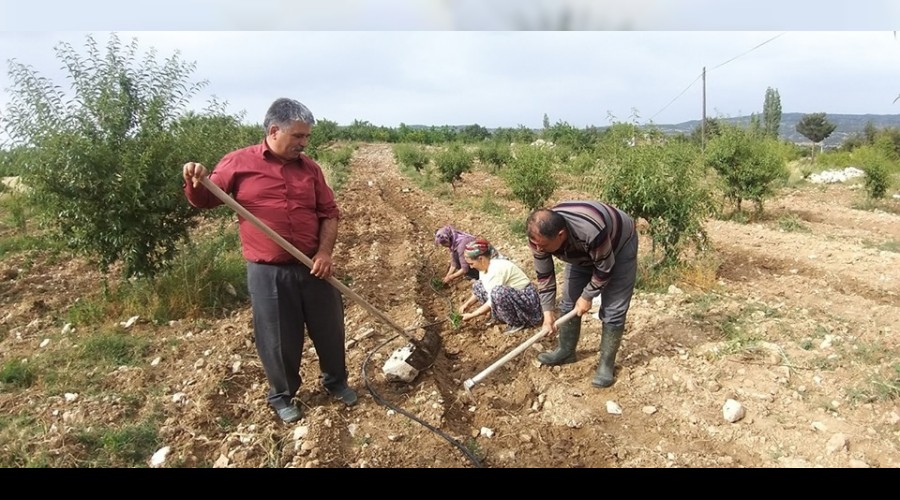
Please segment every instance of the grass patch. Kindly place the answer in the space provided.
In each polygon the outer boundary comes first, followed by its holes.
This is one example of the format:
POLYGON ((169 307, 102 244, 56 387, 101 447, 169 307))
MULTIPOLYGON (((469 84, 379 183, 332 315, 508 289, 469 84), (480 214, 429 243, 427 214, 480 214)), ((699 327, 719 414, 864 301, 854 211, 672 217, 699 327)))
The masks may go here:
POLYGON ((0 368, 0 384, 17 388, 25 388, 29 387, 36 381, 37 377, 35 369, 27 362, 20 360, 12 360, 5 363, 0 368))
POLYGON ((130 424, 115 428, 106 428, 88 429, 74 433, 74 439, 81 449, 76 458, 79 467, 146 467, 148 460, 157 449, 161 442, 156 426, 148 422, 144 422, 136 424, 130 424))
POLYGON ((893 199, 879 199, 865 198, 851 203, 851 207, 858 210, 869 211, 881 211, 898 215, 900 215, 900 202, 893 199))
POLYGON ((712 252, 699 252, 689 260, 656 262, 652 253, 640 256, 638 260, 638 272, 636 288, 644 291, 658 293, 667 293, 671 285, 687 286, 702 292, 707 292, 714 289, 717 285, 718 271, 721 265, 721 259, 712 252))
POLYGON ((484 213, 497 217, 502 217, 505 211, 503 207, 495 201, 495 197, 487 192, 482 195, 481 201, 479 206, 479 210, 484 213))
POLYGON ((97 325, 109 320, 137 315, 151 320, 159 324, 176 319, 223 315, 238 305, 246 303, 248 295, 246 284, 246 264, 240 252, 240 246, 236 228, 230 221, 222 219, 214 237, 188 243, 169 267, 154 278, 130 280, 119 283, 112 287, 105 283, 94 295, 78 300, 66 313, 67 320, 77 326, 97 325))
POLYGON ((890 240, 882 242, 874 242, 869 240, 865 240, 861 243, 864 247, 878 249, 876 250, 898 253, 900 253, 900 242, 894 240, 890 240))
POLYGON ((108 331, 92 335, 84 340, 81 346, 80 359, 91 366, 119 366, 126 365, 133 366, 139 364, 149 349, 149 341, 141 337, 126 333, 108 331))
POLYGON ((895 363, 890 368, 888 373, 877 374, 861 386, 848 389, 847 394, 853 402, 860 403, 872 403, 880 401, 892 401, 900 398, 900 363, 895 363))
POLYGON ((47 468, 53 466, 47 451, 42 447, 41 438, 44 431, 42 423, 31 416, 23 415, 0 414, 0 447, 3 451, 0 455, 0 468, 47 468))
POLYGON ((803 220, 794 214, 789 214, 778 218, 777 224, 779 229, 785 232, 810 232, 810 229, 803 220))

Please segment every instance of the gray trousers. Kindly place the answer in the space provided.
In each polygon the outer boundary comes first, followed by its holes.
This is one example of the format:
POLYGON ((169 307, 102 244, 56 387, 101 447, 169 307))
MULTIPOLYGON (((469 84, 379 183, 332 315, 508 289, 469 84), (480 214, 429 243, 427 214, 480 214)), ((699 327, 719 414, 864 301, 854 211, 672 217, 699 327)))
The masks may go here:
POLYGON ((268 402, 275 410, 289 406, 301 386, 300 368, 306 330, 315 347, 322 376, 322 384, 327 390, 342 388, 347 382, 343 299, 339 291, 325 280, 312 276, 309 268, 302 264, 274 265, 247 262, 247 277, 252 306, 255 344, 269 384, 268 402))
MULTIPOLYGON (((601 319, 604 325, 615 326, 624 326, 636 283, 637 270, 638 238, 636 230, 631 238, 625 244, 620 252, 615 254, 615 263, 610 279, 601 292, 601 319)), ((585 287, 589 284, 593 274, 593 268, 572 265, 567 263, 564 272, 563 294, 559 307, 561 313, 565 314, 573 309, 575 303, 581 295, 585 287)))

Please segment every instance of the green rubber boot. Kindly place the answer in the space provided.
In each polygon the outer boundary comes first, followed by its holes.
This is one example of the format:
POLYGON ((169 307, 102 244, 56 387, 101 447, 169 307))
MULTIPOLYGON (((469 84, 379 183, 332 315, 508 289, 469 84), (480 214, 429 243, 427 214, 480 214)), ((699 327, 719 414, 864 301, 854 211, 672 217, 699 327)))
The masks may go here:
POLYGON ((615 379, 614 375, 615 369, 615 359, 621 342, 624 326, 615 326, 603 324, 600 350, 599 365, 592 380, 592 386, 597 387, 604 388, 612 385, 615 379))
POLYGON ((576 316, 559 326, 558 339, 558 347, 553 351, 540 353, 536 358, 540 363, 546 365, 559 365, 573 363, 576 361, 576 347, 580 337, 581 321, 581 317, 576 316))

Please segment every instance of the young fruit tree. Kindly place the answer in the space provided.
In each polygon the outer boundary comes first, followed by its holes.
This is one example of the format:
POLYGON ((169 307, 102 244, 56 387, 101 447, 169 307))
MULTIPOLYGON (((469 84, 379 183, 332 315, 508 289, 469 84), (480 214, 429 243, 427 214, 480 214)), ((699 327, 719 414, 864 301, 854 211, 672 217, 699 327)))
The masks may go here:
POLYGON ((103 271, 116 262, 121 262, 126 276, 155 274, 175 253, 177 244, 186 237, 189 219, 197 214, 184 199, 181 189, 180 167, 187 160, 204 161, 213 166, 227 149, 235 146, 242 129, 235 117, 186 114, 187 104, 206 83, 188 81, 196 65, 182 61, 177 52, 160 63, 154 49, 141 53, 136 39, 124 46, 114 33, 103 50, 92 36, 87 36, 84 55, 65 42, 54 48, 70 83, 64 87, 39 74, 33 67, 14 60, 9 61, 10 101, 0 116, 0 124, 12 146, 26 147, 30 153, 20 160, 23 181, 32 189, 41 218, 58 231, 72 250, 92 257, 103 271), (66 95, 63 88, 69 87, 73 95, 66 95))

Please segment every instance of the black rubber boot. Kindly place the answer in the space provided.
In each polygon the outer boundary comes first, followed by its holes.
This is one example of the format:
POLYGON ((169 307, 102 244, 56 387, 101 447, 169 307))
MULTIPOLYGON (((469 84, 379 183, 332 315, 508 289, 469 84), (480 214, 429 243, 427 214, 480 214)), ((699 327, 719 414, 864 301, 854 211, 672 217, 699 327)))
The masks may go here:
POLYGON ((603 324, 600 350, 599 365, 592 380, 592 386, 602 388, 611 386, 615 379, 614 375, 615 367, 615 359, 621 342, 624 326, 615 326, 603 324))
POLYGON ((541 353, 537 356, 537 360, 544 365, 559 365, 573 363, 576 361, 576 347, 580 337, 581 321, 581 317, 576 316, 559 326, 558 339, 558 346, 554 351, 541 353))

